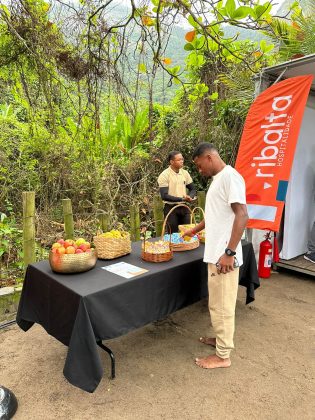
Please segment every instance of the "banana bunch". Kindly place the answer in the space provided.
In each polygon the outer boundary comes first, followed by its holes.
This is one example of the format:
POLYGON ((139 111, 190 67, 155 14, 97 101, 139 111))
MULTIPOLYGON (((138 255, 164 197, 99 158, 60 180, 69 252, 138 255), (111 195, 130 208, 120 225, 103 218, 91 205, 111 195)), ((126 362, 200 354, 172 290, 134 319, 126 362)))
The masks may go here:
POLYGON ((99 236, 106 238, 114 238, 118 239, 125 238, 129 237, 129 233, 125 231, 114 230, 114 229, 108 232, 103 233, 99 236))

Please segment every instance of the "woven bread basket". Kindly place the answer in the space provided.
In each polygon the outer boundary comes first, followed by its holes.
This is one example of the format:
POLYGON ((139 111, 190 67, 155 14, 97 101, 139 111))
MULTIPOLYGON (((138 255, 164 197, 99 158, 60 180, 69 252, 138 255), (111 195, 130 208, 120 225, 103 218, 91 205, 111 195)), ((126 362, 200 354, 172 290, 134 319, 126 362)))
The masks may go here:
MULTIPOLYGON (((200 207, 195 207, 192 211, 190 217, 190 224, 183 225, 179 225, 179 230, 181 233, 188 229, 193 228, 196 226, 196 220, 194 224, 193 222, 193 216, 194 216, 196 211, 198 210, 202 213, 203 217, 203 220, 205 217, 204 210, 200 207)), ((199 241, 203 243, 205 242, 205 230, 203 229, 202 231, 198 232, 199 241)))
POLYGON ((97 253, 96 249, 91 249, 91 251, 78 254, 60 254, 54 253, 50 250, 49 257, 49 261, 51 268, 54 272, 61 273, 78 273, 87 271, 91 269, 95 266, 97 259, 97 253))
POLYGON ((146 238, 146 228, 144 231, 142 247, 141 253, 141 257, 144 261, 157 263, 160 262, 165 262, 171 260, 173 257, 173 252, 170 241, 162 241, 166 243, 165 244, 166 251, 162 253, 150 252, 148 252, 148 247, 149 249, 148 243, 151 244, 158 241, 151 242, 153 241, 148 241, 146 238))
POLYGON ((93 237, 93 241, 96 247, 99 259, 104 259, 108 260, 120 257, 121 256, 129 254, 131 251, 131 242, 129 233, 123 238, 106 238, 99 235, 93 237))
POLYGON ((160 262, 165 262, 171 260, 173 257, 173 251, 171 251, 163 253, 157 254, 159 253, 150 253, 143 250, 142 249, 141 256, 141 257, 144 261, 157 263, 160 262))
MULTIPOLYGON (((194 240, 192 241, 185 241, 181 243, 177 244, 178 243, 171 243, 172 250, 177 252, 182 251, 186 251, 198 248, 199 244, 199 240, 194 240)), ((161 237, 163 238, 164 237, 166 222, 167 224, 167 220, 170 215, 176 208, 180 207, 184 207, 188 209, 192 218, 194 215, 192 211, 187 205, 183 204, 178 204, 170 209, 164 220, 161 237)), ((171 234, 170 237, 171 239, 171 234)))

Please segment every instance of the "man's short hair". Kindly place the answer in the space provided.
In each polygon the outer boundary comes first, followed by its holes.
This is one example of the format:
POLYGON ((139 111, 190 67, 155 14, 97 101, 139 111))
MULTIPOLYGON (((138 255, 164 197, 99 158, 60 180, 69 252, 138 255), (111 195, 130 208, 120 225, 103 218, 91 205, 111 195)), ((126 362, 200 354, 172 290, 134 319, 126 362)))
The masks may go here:
POLYGON ((194 151, 192 159, 194 160, 196 157, 200 157, 201 156, 206 152, 210 152, 217 151, 216 147, 212 144, 207 142, 203 142, 196 146, 195 150, 194 151))
POLYGON ((168 162, 171 162, 169 161, 174 160, 175 156, 179 154, 181 154, 181 152, 179 151, 171 151, 168 156, 168 162))

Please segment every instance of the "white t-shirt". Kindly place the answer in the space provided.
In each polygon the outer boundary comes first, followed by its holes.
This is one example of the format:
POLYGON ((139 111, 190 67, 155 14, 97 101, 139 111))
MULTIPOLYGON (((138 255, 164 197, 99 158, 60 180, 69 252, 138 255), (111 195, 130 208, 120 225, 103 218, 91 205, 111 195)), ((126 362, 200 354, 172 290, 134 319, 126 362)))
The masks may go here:
MULTIPOLYGON (((243 178, 235 169, 227 164, 218 174, 214 176, 206 196, 205 213, 205 232, 206 236, 204 258, 204 262, 215 264, 224 253, 230 239, 235 216, 231 206, 232 203, 246 204, 245 182, 243 178)), ((236 248, 236 258, 240 266, 243 262, 241 241, 236 248)))

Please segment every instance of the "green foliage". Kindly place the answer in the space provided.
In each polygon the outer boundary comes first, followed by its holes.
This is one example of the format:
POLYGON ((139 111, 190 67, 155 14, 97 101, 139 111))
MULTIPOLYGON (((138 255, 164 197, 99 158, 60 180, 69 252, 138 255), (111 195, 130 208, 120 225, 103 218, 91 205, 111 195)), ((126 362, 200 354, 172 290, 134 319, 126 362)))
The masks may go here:
MULTIPOLYGON (((9 213, 8 217, 5 213, 0 212, 0 266, 7 269, 10 263, 12 268, 16 268, 20 269, 23 267, 22 244, 22 231, 17 228, 16 221, 14 217, 10 212, 12 209, 11 205, 7 204, 6 208, 9 213)), ((2 271, 0 267, 0 276, 2 271)))
POLYGON ((203 83, 196 83, 192 91, 189 95, 189 98, 191 102, 191 106, 193 106, 195 101, 204 97, 205 94, 209 91, 209 87, 207 86, 203 83))
POLYGON ((225 7, 218 7, 219 13, 224 16, 226 16, 233 20, 242 19, 246 18, 247 17, 252 14, 255 9, 245 6, 236 7, 236 4, 234 0, 227 0, 225 4, 225 7))
POLYGON ((7 118, 0 116, 0 180, 2 187, 0 191, 0 202, 3 202, 7 198, 30 188, 36 188, 38 178, 35 170, 37 161, 32 155, 29 147, 28 136, 29 130, 28 126, 19 122, 13 115, 7 118))
MULTIPOLYGON (((17 285, 22 283, 24 275, 25 269, 23 258, 23 232, 20 228, 13 211, 13 207, 7 200, 5 203, 5 209, 6 213, 3 213, 0 209, 0 287, 7 285, 17 285)), ((48 257, 48 250, 40 246, 40 244, 36 243, 36 260, 41 260, 48 257)))
POLYGON ((110 120, 103 118, 102 123, 104 136, 106 139, 105 143, 113 150, 117 149, 117 147, 129 152, 143 140, 148 129, 148 110, 146 105, 143 109, 137 112, 134 119, 127 115, 125 111, 121 108, 118 111, 110 120))
POLYGON ((152 0, 152 8, 147 4, 117 16, 111 15, 106 3, 97 0, 74 2, 72 8, 80 7, 81 24, 72 19, 74 9, 67 9, 66 2, 59 2, 56 10, 43 0, 18 0, 0 8, 0 210, 3 214, 0 227, 2 265, 19 265, 21 261, 21 233, 18 228, 21 211, 21 191, 35 190, 39 229, 42 245, 37 247, 38 259, 57 234, 62 234, 62 214, 59 200, 66 197, 72 200, 77 231, 83 233, 87 228, 92 237, 97 211, 107 211, 112 221, 127 220, 130 203, 140 204, 142 217, 150 217, 152 198, 157 189, 156 178, 165 167, 165 158, 171 149, 181 149, 198 188, 206 188, 207 181, 200 178, 189 158, 197 142, 208 140, 215 143, 226 161, 233 164, 247 109, 253 98, 253 74, 274 61, 278 48, 281 58, 314 52, 314 17, 293 6, 290 21, 275 19, 270 14, 270 1, 255 1, 247 2, 234 0, 210 1, 212 13, 206 13, 187 1, 152 0), (273 32, 272 44, 257 35, 255 41, 247 39, 245 32, 249 27, 252 32, 263 29, 269 37, 273 32), (192 26, 189 33, 173 24, 179 14, 192 26), (12 212, 3 204, 7 200, 13 204, 12 212))
POLYGON ((293 3, 291 7, 291 21, 279 18, 274 18, 270 23, 271 31, 264 32, 279 45, 279 56, 281 61, 285 61, 305 55, 313 54, 315 51, 315 3, 311 0, 306 0, 303 3, 303 10, 297 2, 293 3))

